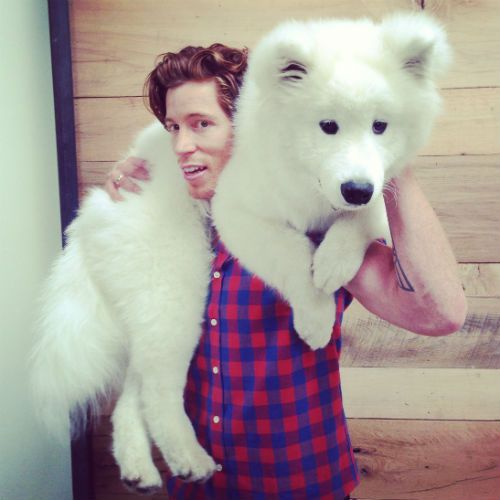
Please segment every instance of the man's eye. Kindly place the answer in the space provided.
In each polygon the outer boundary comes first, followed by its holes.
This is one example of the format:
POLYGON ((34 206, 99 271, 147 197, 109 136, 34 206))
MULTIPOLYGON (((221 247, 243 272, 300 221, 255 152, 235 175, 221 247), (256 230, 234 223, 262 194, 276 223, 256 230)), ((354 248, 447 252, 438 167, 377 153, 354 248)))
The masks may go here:
POLYGON ((167 132, 171 133, 175 132, 179 130, 179 126, 180 125, 171 123, 165 125, 165 128, 167 132))

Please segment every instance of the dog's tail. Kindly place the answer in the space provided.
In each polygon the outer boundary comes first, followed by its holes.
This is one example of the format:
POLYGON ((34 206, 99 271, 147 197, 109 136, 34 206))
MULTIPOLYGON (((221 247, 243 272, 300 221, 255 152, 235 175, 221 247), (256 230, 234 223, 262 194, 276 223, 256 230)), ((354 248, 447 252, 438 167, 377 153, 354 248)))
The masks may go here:
POLYGON ((114 388, 119 388, 123 375, 126 353, 124 337, 116 323, 112 319, 106 304, 94 283, 86 267, 83 253, 78 240, 70 238, 66 248, 56 261, 42 294, 40 315, 37 327, 38 338, 31 356, 31 382, 37 412, 52 433, 59 437, 67 436, 70 431, 73 438, 79 433, 89 411, 95 413, 114 388))

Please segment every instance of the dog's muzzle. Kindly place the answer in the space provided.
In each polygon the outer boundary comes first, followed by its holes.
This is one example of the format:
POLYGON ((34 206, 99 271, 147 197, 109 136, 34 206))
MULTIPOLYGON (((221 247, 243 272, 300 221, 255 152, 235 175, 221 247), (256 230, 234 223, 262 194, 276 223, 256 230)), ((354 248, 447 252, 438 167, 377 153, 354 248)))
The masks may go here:
POLYGON ((355 205, 363 205, 368 203, 372 197, 374 189, 373 184, 369 183, 361 183, 351 181, 341 184, 341 191, 342 195, 346 201, 350 204, 355 205))

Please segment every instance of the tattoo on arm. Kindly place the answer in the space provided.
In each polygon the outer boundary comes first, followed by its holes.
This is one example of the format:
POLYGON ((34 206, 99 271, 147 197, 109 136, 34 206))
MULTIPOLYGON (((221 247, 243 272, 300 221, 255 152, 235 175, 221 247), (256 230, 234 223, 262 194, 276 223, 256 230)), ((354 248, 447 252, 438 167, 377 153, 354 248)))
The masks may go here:
POLYGON ((395 246, 393 248, 393 259, 398 285, 402 290, 410 292, 416 292, 413 286, 406 275, 402 267, 397 254, 395 246))

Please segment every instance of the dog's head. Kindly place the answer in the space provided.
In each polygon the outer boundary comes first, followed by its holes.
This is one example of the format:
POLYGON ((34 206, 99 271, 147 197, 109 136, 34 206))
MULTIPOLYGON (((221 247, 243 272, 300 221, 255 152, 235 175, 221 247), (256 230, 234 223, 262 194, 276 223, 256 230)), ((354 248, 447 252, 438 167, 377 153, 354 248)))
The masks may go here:
POLYGON ((328 20, 301 22, 292 21, 279 26, 261 41, 251 55, 246 84, 259 99, 246 99, 244 90, 241 102, 243 118, 246 106, 256 106, 252 119, 270 142, 281 151, 281 167, 289 170, 289 175, 294 175, 295 168, 305 171, 332 205, 337 208, 354 209, 367 205, 381 193, 385 182, 396 175, 426 142, 441 102, 434 82, 449 64, 450 52, 444 31, 436 21, 423 14, 398 14, 376 24, 369 20, 328 20))

